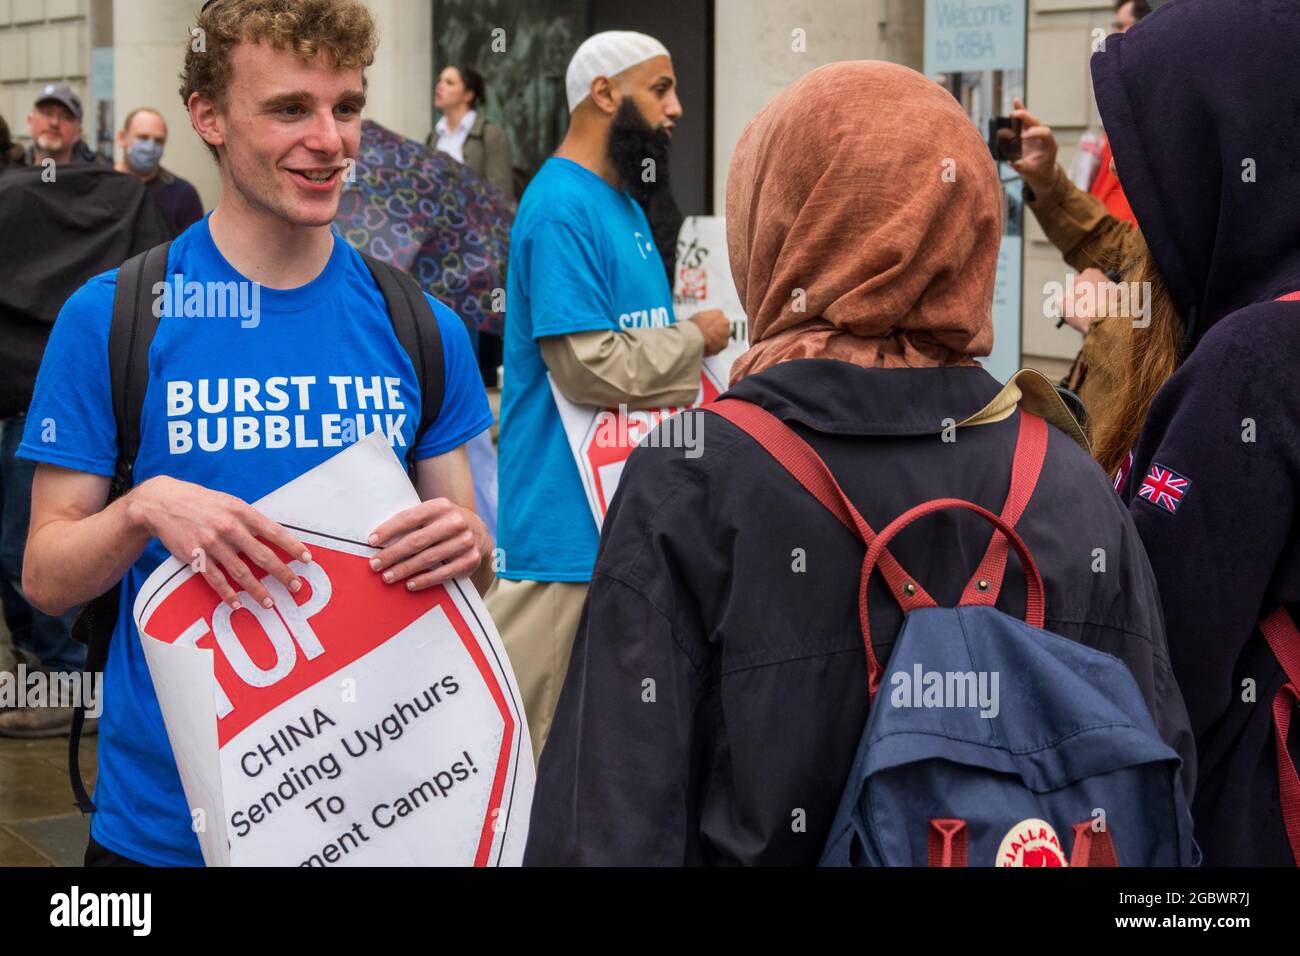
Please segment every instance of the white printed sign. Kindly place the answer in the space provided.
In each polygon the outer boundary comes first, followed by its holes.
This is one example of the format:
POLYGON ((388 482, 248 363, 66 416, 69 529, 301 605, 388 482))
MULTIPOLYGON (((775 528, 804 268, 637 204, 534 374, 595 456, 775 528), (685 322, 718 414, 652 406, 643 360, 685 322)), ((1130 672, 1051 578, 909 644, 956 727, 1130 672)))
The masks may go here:
POLYGON ((574 404, 564 397, 548 374, 552 392, 597 528, 602 525, 627 460, 635 446, 666 419, 686 409, 713 402, 728 387, 731 365, 748 348, 747 322, 731 277, 726 245, 725 219, 718 217, 688 217, 679 233, 674 295, 674 307, 677 321, 683 321, 701 310, 721 309, 731 324, 731 335, 727 348, 702 362, 700 390, 691 405, 644 410, 602 409, 574 404))
POLYGON ((548 373, 548 380, 597 528, 602 525, 628 458, 638 443, 663 421, 683 410, 706 404, 718 397, 725 388, 725 378, 717 381, 707 367, 702 372, 700 389, 691 405, 642 410, 603 409, 575 404, 563 396, 548 373))
POLYGON ((536 775, 520 694, 501 641, 473 585, 464 578, 418 592, 385 583, 369 567, 368 533, 389 517, 419 502, 402 466, 381 434, 373 433, 255 504, 258 510, 294 531, 311 551, 311 564, 291 563, 307 586, 294 596, 270 576, 263 579, 277 606, 264 610, 245 593, 234 613, 187 564, 169 558, 149 577, 135 601, 134 614, 205 861, 209 865, 518 865, 522 860, 536 775))
POLYGON ((705 360, 705 369, 724 385, 728 382, 732 364, 748 348, 747 319, 732 278, 727 248, 725 218, 713 216, 699 216, 686 218, 679 233, 673 295, 675 313, 679 322, 700 311, 720 308, 731 325, 729 345, 720 353, 705 360))

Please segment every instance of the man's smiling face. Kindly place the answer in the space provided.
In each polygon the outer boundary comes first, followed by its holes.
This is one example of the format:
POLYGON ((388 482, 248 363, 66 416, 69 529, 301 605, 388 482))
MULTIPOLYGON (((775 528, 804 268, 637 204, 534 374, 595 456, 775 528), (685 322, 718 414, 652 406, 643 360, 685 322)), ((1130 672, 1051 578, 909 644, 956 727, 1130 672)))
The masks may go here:
POLYGON ((324 53, 307 62, 288 50, 277 50, 265 43, 240 43, 232 52, 233 74, 218 124, 225 140, 220 149, 236 189, 250 207, 261 208, 296 226, 319 226, 331 223, 337 212, 345 170, 356 157, 359 145, 361 112, 365 99, 362 69, 337 69, 324 53))

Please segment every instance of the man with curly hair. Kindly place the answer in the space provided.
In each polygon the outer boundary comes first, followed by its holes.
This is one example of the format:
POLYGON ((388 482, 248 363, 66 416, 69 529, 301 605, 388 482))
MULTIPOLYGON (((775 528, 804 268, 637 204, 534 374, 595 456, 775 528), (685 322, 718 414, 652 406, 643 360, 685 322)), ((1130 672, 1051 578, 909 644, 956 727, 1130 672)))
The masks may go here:
POLYGON ((118 270, 95 277, 69 299, 57 320, 41 369, 20 454, 38 462, 24 575, 26 595, 45 611, 58 612, 120 586, 120 609, 105 672, 95 812, 87 864, 201 865, 198 841, 131 613, 135 595, 149 573, 170 554, 184 561, 203 554, 202 576, 232 609, 250 599, 272 608, 271 576, 291 593, 303 587, 292 565, 312 559, 297 536, 247 505, 336 454, 349 441, 379 430, 404 458, 412 448, 421 503, 375 528, 369 541, 381 549, 371 566, 391 588, 423 589, 466 574, 483 590, 492 579, 490 538, 476 513, 464 442, 491 425, 491 415, 464 326, 451 310, 429 299, 442 339, 445 386, 439 415, 422 433, 420 379, 393 329, 383 296, 363 259, 332 230, 345 173, 358 151, 365 79, 376 45, 373 18, 361 0, 210 0, 201 11, 181 76, 181 92, 193 126, 219 162, 223 189, 216 209, 173 241, 168 254, 166 282, 250 288, 253 315, 197 317, 165 303, 152 341, 132 489, 108 502, 118 449, 107 348, 118 270), (291 556, 283 562, 267 544, 291 556))

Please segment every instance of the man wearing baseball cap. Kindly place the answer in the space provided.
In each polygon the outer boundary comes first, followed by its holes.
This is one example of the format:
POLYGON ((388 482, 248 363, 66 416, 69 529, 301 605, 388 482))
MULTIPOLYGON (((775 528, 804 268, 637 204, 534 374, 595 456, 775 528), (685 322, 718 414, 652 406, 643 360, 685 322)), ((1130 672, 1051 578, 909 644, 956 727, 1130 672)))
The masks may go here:
POLYGON ((657 39, 640 33, 617 31, 593 35, 580 46, 567 68, 566 87, 571 119, 565 138, 525 190, 511 236, 501 437, 499 542, 503 558, 488 604, 508 651, 525 701, 535 755, 541 752, 558 699, 600 539, 547 377, 570 402, 595 408, 654 408, 692 403, 699 389, 702 358, 724 349, 729 327, 720 310, 697 314, 687 322, 675 323, 671 291, 639 199, 646 199, 663 180, 674 123, 682 115, 670 53, 657 39))
POLYGON ((58 165, 73 162, 97 162, 100 158, 82 141, 82 125, 83 113, 81 100, 71 88, 62 84, 48 84, 42 88, 27 119, 28 131, 33 143, 28 158, 29 165, 38 165, 50 158, 58 165))
MULTIPOLYGON (((87 280, 171 236, 169 227, 141 184, 100 162, 81 139, 82 102, 67 85, 52 84, 42 87, 26 122, 32 142, 27 168, 8 169, 0 179, 0 260, 6 263, 5 280, 0 283, 0 352, 5 358, 5 376, 0 381, 0 593, 14 645, 51 674, 74 674, 82 669, 86 649, 70 636, 71 613, 47 614, 29 602, 21 584, 35 464, 18 456, 38 369, 61 305, 87 280)), ((0 737, 40 737, 67 734, 72 722, 72 707, 64 701, 46 706, 0 706, 0 737)))

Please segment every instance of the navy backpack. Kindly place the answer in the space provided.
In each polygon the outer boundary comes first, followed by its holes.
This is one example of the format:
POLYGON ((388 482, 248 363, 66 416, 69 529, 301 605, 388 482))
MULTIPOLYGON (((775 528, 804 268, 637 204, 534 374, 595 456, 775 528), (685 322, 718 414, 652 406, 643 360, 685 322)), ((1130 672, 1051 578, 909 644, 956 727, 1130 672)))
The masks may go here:
POLYGON ((1182 759, 1161 739, 1127 665, 1110 655, 1045 631, 1044 583, 1032 556, 1014 527, 1031 498, 1047 452, 1046 421, 1022 409, 1009 495, 1000 516, 966 500, 934 499, 906 511, 876 535, 809 445, 774 416, 750 403, 725 398, 708 407, 748 432, 867 546, 859 593, 859 613, 867 660, 870 704, 865 727, 821 861, 822 866, 1192 866, 1199 860, 1179 773, 1182 759), (909 524, 939 510, 956 508, 977 512, 996 529, 986 552, 956 608, 941 608, 885 548, 909 524), (879 569, 906 616, 886 667, 873 650, 867 604, 867 581, 879 569), (1008 558, 1008 543, 1016 549, 1029 586, 1024 621, 995 608, 1008 558))

